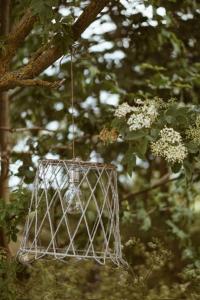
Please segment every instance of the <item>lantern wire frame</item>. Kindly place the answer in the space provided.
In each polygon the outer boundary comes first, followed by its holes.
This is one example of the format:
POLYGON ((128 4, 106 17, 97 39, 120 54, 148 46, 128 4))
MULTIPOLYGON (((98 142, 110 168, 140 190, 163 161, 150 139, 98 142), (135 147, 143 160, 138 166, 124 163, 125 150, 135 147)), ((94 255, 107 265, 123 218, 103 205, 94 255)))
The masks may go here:
POLYGON ((115 166, 111 164, 105 164, 72 160, 41 160, 36 173, 29 210, 21 243, 17 256, 21 262, 28 262, 43 258, 65 261, 69 258, 84 259, 93 259, 100 264, 105 264, 108 260, 119 266, 128 266, 122 257, 121 244, 119 225, 119 204, 117 186, 117 174, 115 166), (70 173, 74 170, 80 175, 77 187, 81 193, 77 193, 77 199, 79 206, 79 211, 75 214, 70 214, 66 203, 65 194, 70 184, 70 173))

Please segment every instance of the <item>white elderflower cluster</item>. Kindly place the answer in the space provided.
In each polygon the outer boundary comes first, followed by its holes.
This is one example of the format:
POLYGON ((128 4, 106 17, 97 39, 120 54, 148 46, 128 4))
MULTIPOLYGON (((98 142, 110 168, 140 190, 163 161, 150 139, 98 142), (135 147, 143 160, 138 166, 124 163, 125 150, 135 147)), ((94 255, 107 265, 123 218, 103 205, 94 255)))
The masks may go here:
POLYGON ((165 128, 160 131, 160 139, 155 142, 152 143, 151 146, 152 153, 156 156, 160 156, 165 158, 168 162, 172 164, 177 163, 182 163, 185 158, 186 158, 188 153, 186 148, 182 142, 182 138, 179 132, 176 131, 172 128, 165 128))
POLYGON ((124 103, 118 107, 116 111, 115 112, 115 116, 119 118, 126 117, 128 114, 128 118, 127 123, 129 126, 129 131, 133 131, 144 128, 150 128, 152 124, 155 120, 158 115, 158 103, 154 100, 149 100, 143 101, 140 99, 136 99, 135 102, 136 106, 131 106, 126 103, 124 103))
POLYGON ((195 144, 200 145, 200 116, 198 116, 196 120, 195 125, 194 127, 189 127, 189 128, 186 132, 187 137, 195 143, 195 144))
POLYGON ((132 113, 127 122, 127 123, 129 126, 130 131, 133 131, 144 128, 150 128, 152 124, 155 120, 158 115, 158 110, 156 106, 154 101, 149 101, 145 103, 144 102, 140 103, 142 105, 134 108, 132 113))
POLYGON ((143 117, 145 116, 141 113, 137 114, 132 114, 128 120, 127 125, 128 123, 130 131, 132 131, 144 128, 149 128, 151 124, 151 121, 149 117, 143 117))
POLYGON ((179 132, 176 131, 172 128, 168 128, 166 127, 160 131, 160 134, 162 141, 170 144, 174 144, 173 145, 177 143, 177 144, 181 142, 182 140, 182 138, 179 132))
POLYGON ((124 103, 118 106, 118 108, 116 110, 114 115, 119 118, 126 117, 126 115, 132 111, 132 107, 130 106, 129 105, 127 102, 124 103))

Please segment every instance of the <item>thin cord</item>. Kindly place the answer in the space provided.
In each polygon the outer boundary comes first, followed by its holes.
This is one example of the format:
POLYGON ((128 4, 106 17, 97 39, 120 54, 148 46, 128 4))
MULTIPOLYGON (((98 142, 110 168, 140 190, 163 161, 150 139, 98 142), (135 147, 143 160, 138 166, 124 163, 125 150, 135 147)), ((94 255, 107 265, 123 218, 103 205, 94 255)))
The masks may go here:
POLYGON ((73 47, 71 50, 71 71, 70 69, 71 77, 71 98, 72 114, 72 132, 73 136, 72 145, 72 156, 74 160, 75 158, 75 132, 74 115, 74 82, 73 65, 73 47))

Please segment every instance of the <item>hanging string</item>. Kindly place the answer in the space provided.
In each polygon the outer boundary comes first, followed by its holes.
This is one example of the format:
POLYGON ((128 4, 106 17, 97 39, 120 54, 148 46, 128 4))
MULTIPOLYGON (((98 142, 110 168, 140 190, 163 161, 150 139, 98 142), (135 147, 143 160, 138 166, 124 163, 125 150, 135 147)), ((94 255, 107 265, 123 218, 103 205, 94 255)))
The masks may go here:
POLYGON ((73 48, 71 48, 71 66, 70 70, 71 82, 71 100, 72 116, 72 134, 73 138, 72 143, 72 157, 74 161, 75 157, 75 132, 74 115, 74 81, 73 64, 73 48))

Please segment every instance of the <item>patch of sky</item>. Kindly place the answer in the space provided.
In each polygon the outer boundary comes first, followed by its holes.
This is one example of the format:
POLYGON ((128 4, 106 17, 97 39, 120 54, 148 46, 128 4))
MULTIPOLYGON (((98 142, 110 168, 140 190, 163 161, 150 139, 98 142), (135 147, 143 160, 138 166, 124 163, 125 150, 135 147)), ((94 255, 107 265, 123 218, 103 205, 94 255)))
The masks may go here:
POLYGON ((119 104, 119 95, 117 94, 113 94, 109 93, 106 91, 101 91, 100 94, 100 101, 102 104, 106 104, 116 106, 119 104))
POLYGON ((142 13, 142 15, 147 17, 151 19, 152 19, 153 15, 153 9, 152 5, 145 6, 145 5, 141 3, 141 1, 124 0, 120 0, 120 1, 123 5, 125 9, 124 11, 124 15, 130 16, 134 14, 141 13, 142 13))
POLYGON ((141 25, 144 27, 146 27, 150 25, 153 27, 156 27, 158 24, 157 20, 150 20, 147 22, 143 22, 141 25))
POLYGON ((19 141, 13 148, 13 151, 16 152, 21 152, 23 149, 23 152, 25 152, 29 150, 29 146, 27 145, 27 141, 29 138, 27 137, 25 138, 24 139, 19 141))
POLYGON ((45 158, 48 159, 59 159, 59 155, 54 154, 50 153, 49 153, 45 155, 45 158))
POLYGON ((22 166, 22 161, 18 160, 16 161, 14 162, 16 163, 11 163, 9 169, 10 167, 10 172, 12 175, 11 177, 10 175, 9 182, 9 187, 12 188, 16 188, 20 183, 21 179, 15 175, 19 172, 18 171, 19 167, 22 166))
POLYGON ((127 38, 123 38, 122 41, 124 49, 125 48, 129 48, 130 42, 131 41, 127 38))
POLYGON ((36 155, 35 154, 32 158, 33 163, 37 165, 40 158, 40 157, 36 155))
POLYGON ((64 109, 64 104, 62 102, 58 102, 54 104, 54 108, 56 111, 60 111, 64 109))
POLYGON ((70 107, 68 110, 71 115, 72 113, 74 117, 78 117, 79 115, 79 113, 77 109, 73 107, 70 107))
POLYGON ((23 179, 21 179, 18 177, 14 175, 12 175, 9 180, 9 188, 14 189, 15 189, 20 186, 20 184, 22 180, 23 179))
POLYGON ((189 13, 184 13, 186 14, 182 13, 178 13, 178 14, 181 18, 182 20, 186 21, 190 19, 193 19, 194 18, 193 14, 189 13))
POLYGON ((131 189, 133 186, 134 182, 136 178, 136 175, 133 171, 131 176, 127 174, 125 175, 119 175, 119 182, 125 187, 128 189, 131 189))
POLYGON ((147 161, 143 160, 136 156, 136 164, 137 166, 141 166, 142 168, 146 168, 146 169, 149 167, 149 163, 147 161))
POLYGON ((97 101, 94 97, 90 96, 88 97, 87 97, 85 101, 80 104, 80 106, 84 109, 93 108, 97 105, 97 101))
POLYGON ((23 64, 26 65, 29 61, 30 60, 26 57, 24 58, 23 59, 23 64))
POLYGON ((59 75, 60 71, 61 64, 63 64, 69 61, 70 60, 70 56, 69 54, 65 56, 63 56, 60 58, 55 62, 54 63, 54 64, 48 67, 43 73, 44 74, 49 75, 47 76, 52 76, 56 74, 57 72, 59 75))
POLYGON ((103 163, 104 161, 100 154, 101 153, 99 153, 94 150, 90 153, 89 160, 91 162, 103 163))
POLYGON ((105 50, 109 50, 113 48, 113 43, 111 42, 109 42, 102 40, 100 41, 98 41, 100 42, 96 45, 91 46, 89 49, 90 52, 103 52, 105 50))
POLYGON ((158 7, 156 11, 157 13, 157 14, 164 17, 166 14, 166 9, 163 7, 159 7, 159 9, 158 7))
POLYGON ((59 126, 59 122, 57 121, 53 121, 49 122, 46 126, 46 129, 51 130, 58 130, 59 126))
MULTIPOLYGON (((80 104, 81 107, 85 110, 92 110, 95 115, 99 115, 100 111, 98 106, 97 108, 97 101, 94 97, 90 96, 89 95, 85 101, 80 104)), ((88 118, 89 116, 88 112, 85 112, 84 115, 85 118, 88 118)))
POLYGON ((124 52, 120 50, 117 50, 111 53, 106 53, 104 56, 105 59, 108 60, 113 60, 117 63, 119 63, 121 59, 123 59, 125 56, 124 52))
POLYGON ((137 13, 139 12, 144 16, 150 19, 154 18, 153 17, 153 9, 152 5, 145 6, 144 4, 138 4, 137 7, 136 5, 134 10, 136 14, 137 13))
MULTIPOLYGON (((64 16, 67 16, 71 15, 71 10, 63 6, 63 7, 61 6, 59 10, 59 12, 62 16, 66 17, 64 16)), ((78 7, 74 7, 73 10, 73 14, 74 12, 75 17, 78 17, 81 13, 82 10, 78 7)))
POLYGON ((21 111, 21 117, 24 118, 27 116, 27 112, 23 111, 22 113, 21 111))
POLYGON ((68 130, 67 138, 68 140, 72 140, 76 137, 80 137, 84 136, 84 132, 80 130, 76 124, 72 124, 74 125, 69 125, 68 130))
POLYGON ((90 38, 93 34, 97 35, 101 35, 108 32, 112 31, 116 29, 116 25, 112 22, 110 17, 108 16, 110 15, 103 15, 102 18, 95 21, 86 29, 82 35, 82 37, 86 39, 90 38))

